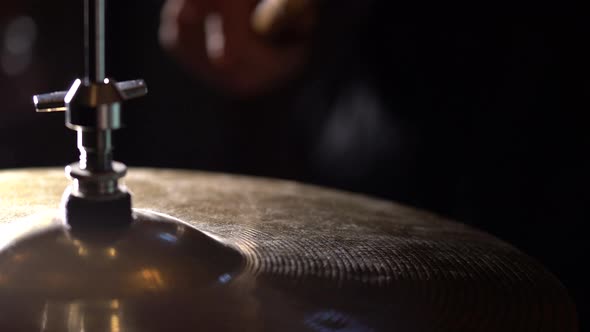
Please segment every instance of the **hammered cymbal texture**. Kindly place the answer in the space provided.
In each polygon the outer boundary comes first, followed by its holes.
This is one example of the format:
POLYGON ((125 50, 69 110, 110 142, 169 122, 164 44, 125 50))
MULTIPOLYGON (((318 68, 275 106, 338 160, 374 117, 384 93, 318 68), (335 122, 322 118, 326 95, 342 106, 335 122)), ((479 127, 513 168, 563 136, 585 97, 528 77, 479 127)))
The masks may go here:
MULTIPOLYGON (((349 310, 378 323, 358 330, 372 331, 394 326, 403 331, 577 331, 575 309, 565 290, 557 280, 540 265, 511 246, 493 237, 461 224, 390 202, 378 200, 360 195, 279 180, 179 170, 131 169, 125 183, 133 194, 134 207, 164 213, 186 221, 198 229, 230 243, 245 257, 246 272, 260 282, 280 289, 287 302, 293 299, 315 302, 316 307, 325 308, 322 315, 310 316, 308 327, 331 322, 337 325, 349 316, 339 316, 339 312, 349 310)), ((61 169, 28 169, 0 172, 0 224, 45 210, 57 208, 63 190, 68 184, 61 169)))

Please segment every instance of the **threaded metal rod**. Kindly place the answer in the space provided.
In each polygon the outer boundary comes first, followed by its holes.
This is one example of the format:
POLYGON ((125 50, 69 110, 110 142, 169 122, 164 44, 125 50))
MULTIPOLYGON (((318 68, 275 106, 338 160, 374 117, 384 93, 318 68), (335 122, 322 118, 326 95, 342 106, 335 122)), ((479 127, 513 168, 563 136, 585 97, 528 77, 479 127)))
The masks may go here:
POLYGON ((80 168, 88 171, 99 172, 110 171, 112 168, 112 136, 111 130, 94 130, 90 131, 86 130, 78 129, 78 147, 80 151, 80 168))
MULTIPOLYGON (((102 83, 105 78, 105 0, 85 0, 85 55, 86 77, 87 83, 102 83)), ((78 129, 78 147, 80 151, 80 168, 96 172, 108 171, 112 169, 112 153, 111 130, 97 128, 93 130, 78 129)), ((108 113, 109 105, 97 105, 97 116, 103 113, 108 113)))

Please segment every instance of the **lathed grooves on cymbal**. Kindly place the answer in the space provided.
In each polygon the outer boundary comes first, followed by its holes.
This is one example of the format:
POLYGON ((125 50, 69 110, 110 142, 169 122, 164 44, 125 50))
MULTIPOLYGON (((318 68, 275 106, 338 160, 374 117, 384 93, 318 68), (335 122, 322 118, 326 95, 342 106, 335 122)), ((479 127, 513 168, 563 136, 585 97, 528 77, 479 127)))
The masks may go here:
MULTIPOLYGON (((445 331, 577 331, 574 307, 565 290, 557 280, 540 265, 509 245, 472 228, 403 206, 358 195, 285 181, 189 171, 132 169, 125 182, 133 194, 134 207, 165 213, 185 221, 198 229, 221 239, 238 250, 245 257, 246 273, 300 301, 312 299, 318 307, 357 311, 364 305, 371 312, 364 315, 372 320, 381 317, 398 321, 399 331, 438 330, 445 331)), ((0 172, 0 223, 50 208, 56 208, 61 194, 67 182, 59 170, 32 169, 19 171, 0 172)))

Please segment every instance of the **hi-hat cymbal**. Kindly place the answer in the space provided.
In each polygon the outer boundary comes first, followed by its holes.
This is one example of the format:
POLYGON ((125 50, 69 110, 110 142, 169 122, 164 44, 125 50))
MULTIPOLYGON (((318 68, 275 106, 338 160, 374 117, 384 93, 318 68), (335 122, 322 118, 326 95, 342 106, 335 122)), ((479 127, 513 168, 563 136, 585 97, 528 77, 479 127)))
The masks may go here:
MULTIPOLYGON (((193 315, 209 324, 235 319, 235 324, 225 322, 225 327, 233 330, 347 331, 577 331, 577 324, 574 306, 562 285, 539 264, 506 243, 464 225, 396 204, 359 195, 285 181, 189 171, 142 169, 132 169, 125 181, 132 193, 137 213, 148 221, 151 215, 147 210, 159 212, 183 220, 213 239, 226 245, 242 259, 238 270, 220 276, 218 281, 226 287, 191 291, 191 283, 183 284, 186 293, 201 298, 199 313, 193 315), (229 307, 227 317, 216 317, 222 311, 206 310, 209 300, 211 307, 229 307)), ((17 219, 56 209, 66 183, 61 169, 30 169, 0 172, 0 223, 8 223, 17 219)), ((121 317, 112 313, 111 331, 123 331, 142 326, 134 316, 140 313, 126 311, 121 317)), ((115 299, 104 298, 106 310, 124 311, 126 303, 124 294, 115 299)), ((169 303, 155 304, 140 314, 170 312, 169 303)), ((56 302, 45 302, 38 311, 41 318, 56 302)), ((184 257, 188 273, 199 261, 184 257)), ((221 249, 210 245, 194 249, 213 253, 221 249)), ((145 277, 151 280, 161 278, 148 268, 145 277)), ((227 262, 219 260, 220 271, 213 274, 216 278, 227 262)), ((0 269, 0 290, 5 281, 0 269)), ((185 243, 198 242, 200 238, 190 238, 185 243)), ((136 261, 143 254, 134 251, 136 261)), ((195 287, 203 282, 194 280, 195 287)), ((83 310, 74 306, 70 310, 83 310)))

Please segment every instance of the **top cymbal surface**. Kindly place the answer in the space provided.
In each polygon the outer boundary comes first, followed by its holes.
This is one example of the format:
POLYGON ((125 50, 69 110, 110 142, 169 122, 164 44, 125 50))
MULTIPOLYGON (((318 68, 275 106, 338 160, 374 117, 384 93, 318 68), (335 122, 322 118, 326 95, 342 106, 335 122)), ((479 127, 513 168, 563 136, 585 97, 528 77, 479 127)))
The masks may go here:
MULTIPOLYGON (((171 215, 227 243, 244 257, 243 273, 259 287, 272 290, 257 298, 258 306, 253 310, 294 312, 292 330, 327 331, 496 331, 577 331, 575 311, 566 291, 556 279, 538 264, 506 243, 464 225, 396 204, 359 195, 286 181, 178 170, 131 169, 125 183, 133 194, 134 207, 171 215)), ((0 172, 0 223, 10 222, 32 214, 57 208, 67 182, 61 169, 27 169, 0 172)), ((264 329, 270 331, 286 317, 269 317, 264 329)))

